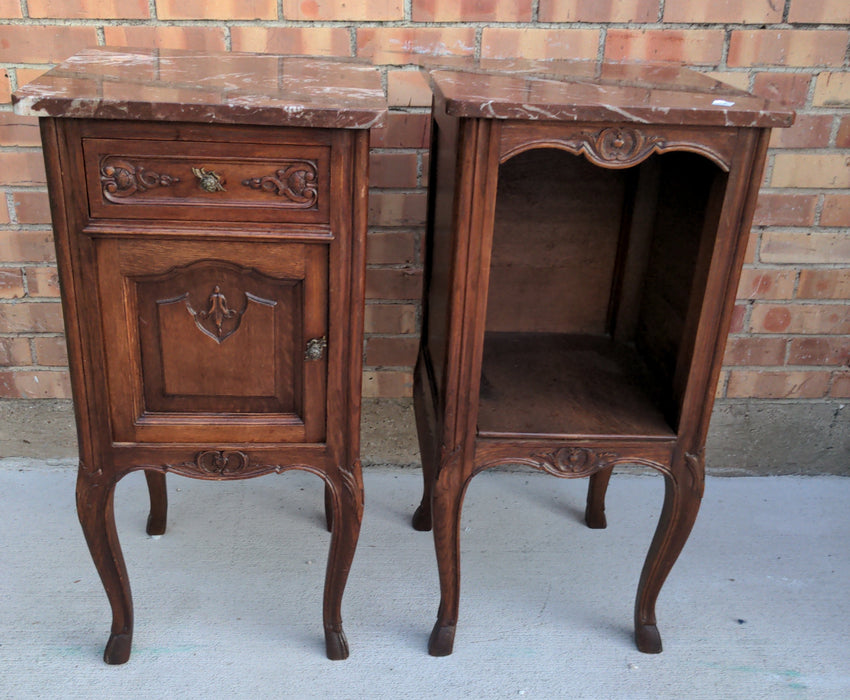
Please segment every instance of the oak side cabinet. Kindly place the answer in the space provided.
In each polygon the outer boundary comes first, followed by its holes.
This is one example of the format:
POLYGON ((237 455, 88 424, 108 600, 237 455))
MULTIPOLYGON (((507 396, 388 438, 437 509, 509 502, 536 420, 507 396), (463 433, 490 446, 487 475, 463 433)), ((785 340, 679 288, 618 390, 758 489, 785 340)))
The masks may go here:
POLYGON ((424 497, 413 521, 417 530, 433 529, 442 597, 428 649, 433 656, 451 654, 457 620, 460 582, 459 523, 465 490, 473 476, 496 465, 523 464, 559 477, 590 477, 585 523, 593 528, 605 527, 604 496, 614 466, 650 467, 662 473, 667 487, 661 517, 639 582, 635 610, 635 638, 641 652, 662 651, 655 615, 656 598, 696 519, 704 484, 703 448, 771 128, 791 125, 794 113, 676 66, 485 60, 431 67, 428 72, 434 94, 429 218, 423 330, 413 390, 425 482, 424 497))
POLYGON ((204 479, 240 479, 297 468, 312 472, 324 481, 326 517, 332 531, 322 610, 328 658, 341 659, 349 655, 340 615, 342 594, 358 538, 363 506, 359 443, 369 128, 382 124, 387 108, 376 69, 346 61, 261 55, 102 48, 83 51, 17 92, 16 112, 39 116, 53 221, 79 441, 77 512, 114 615, 104 661, 117 665, 129 659, 133 627, 132 599, 113 514, 113 487, 128 471, 145 470, 151 501, 148 533, 163 534, 166 522, 166 472, 204 479))

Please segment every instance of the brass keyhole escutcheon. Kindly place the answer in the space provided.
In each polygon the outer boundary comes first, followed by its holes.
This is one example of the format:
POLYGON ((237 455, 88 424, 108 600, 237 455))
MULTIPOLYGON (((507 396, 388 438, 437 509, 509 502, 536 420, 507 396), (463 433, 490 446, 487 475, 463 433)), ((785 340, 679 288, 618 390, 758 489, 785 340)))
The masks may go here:
POLYGON ((325 350, 327 346, 327 340, 325 336, 309 340, 306 347, 305 355, 305 359, 314 361, 322 359, 325 350))
POLYGON ((200 187, 206 191, 211 192, 226 191, 222 181, 221 176, 213 171, 207 170, 204 168, 192 168, 192 172, 198 179, 200 187))

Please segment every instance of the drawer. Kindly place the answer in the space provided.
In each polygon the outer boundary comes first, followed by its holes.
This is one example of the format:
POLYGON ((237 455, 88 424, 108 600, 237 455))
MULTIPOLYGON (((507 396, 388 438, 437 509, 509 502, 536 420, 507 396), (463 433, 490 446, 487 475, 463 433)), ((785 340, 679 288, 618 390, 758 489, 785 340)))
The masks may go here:
POLYGON ((92 218, 192 221, 277 222, 323 224, 329 222, 330 146, 129 139, 82 138, 89 213, 92 218))

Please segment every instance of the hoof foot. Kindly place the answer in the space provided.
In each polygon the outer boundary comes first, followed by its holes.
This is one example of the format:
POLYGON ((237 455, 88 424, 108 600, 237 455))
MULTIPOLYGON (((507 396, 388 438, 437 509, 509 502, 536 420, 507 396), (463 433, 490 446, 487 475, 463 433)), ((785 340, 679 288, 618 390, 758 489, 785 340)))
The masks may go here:
POLYGON ((588 528, 595 529, 605 529, 607 526, 607 521, 604 512, 600 513, 592 513, 588 511, 585 515, 585 522, 588 528))
POLYGON ((155 517, 152 513, 147 520, 146 533, 150 536, 160 536, 166 533, 166 519, 155 517))
POLYGON ((436 657, 447 656, 452 653, 456 627, 452 625, 441 626, 437 621, 432 631, 429 641, 428 650, 430 655, 436 657))
POLYGON ((119 634, 111 634, 104 652, 104 660, 107 664, 116 665, 125 663, 129 660, 132 642, 132 633, 123 633, 119 634))
POLYGON ((337 630, 326 629, 325 632, 327 658, 331 660, 342 660, 348 658, 349 654, 349 649, 346 637, 342 629, 337 630))
POLYGON ((418 531, 430 531, 432 528, 432 523, 430 510, 421 504, 416 510, 413 516, 412 521, 413 528, 418 531))
POLYGON ((644 653, 651 654, 656 654, 662 652, 662 644, 660 634, 656 625, 637 625, 635 632, 635 639, 638 650, 644 653))

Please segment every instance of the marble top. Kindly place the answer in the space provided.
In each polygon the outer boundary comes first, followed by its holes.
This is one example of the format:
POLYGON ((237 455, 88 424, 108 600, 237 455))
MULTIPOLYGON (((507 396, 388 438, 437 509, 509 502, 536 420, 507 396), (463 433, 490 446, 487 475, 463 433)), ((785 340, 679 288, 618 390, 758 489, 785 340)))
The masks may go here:
POLYGON ((379 73, 373 66, 349 59, 321 58, 256 54, 103 47, 83 50, 13 94, 14 111, 21 115, 85 118, 160 120, 363 129, 383 125, 387 108, 379 73))
POLYGON ((624 63, 555 60, 549 61, 421 57, 417 62, 426 71, 435 94, 444 101, 446 113, 459 117, 534 120, 613 122, 743 127, 784 127, 793 124, 794 111, 720 82, 706 75, 672 64, 624 63))

